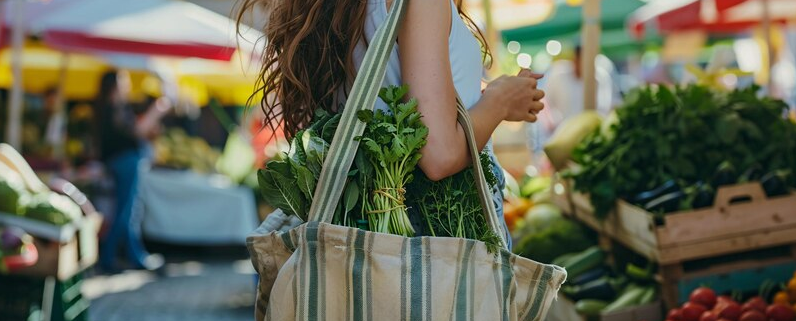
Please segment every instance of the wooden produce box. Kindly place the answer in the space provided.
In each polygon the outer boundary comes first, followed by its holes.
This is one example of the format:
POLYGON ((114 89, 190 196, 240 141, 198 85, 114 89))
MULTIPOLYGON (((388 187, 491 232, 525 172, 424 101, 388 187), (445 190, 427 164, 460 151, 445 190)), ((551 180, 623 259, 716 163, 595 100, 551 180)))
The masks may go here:
POLYGON ((95 212, 84 216, 82 220, 60 227, 51 225, 50 231, 43 229, 37 229, 33 231, 29 231, 22 226, 28 233, 34 236, 34 244, 38 251, 38 262, 32 266, 15 271, 11 274, 38 277, 55 277, 59 280, 66 280, 96 263, 98 256, 98 239, 97 234, 102 222, 102 216, 95 212))
MULTIPOLYGON (((663 308, 660 300, 652 303, 644 305, 631 307, 626 309, 600 315, 599 321, 663 321, 663 308)), ((585 317, 580 315, 575 311, 575 303, 560 294, 557 299, 552 304, 546 320, 549 321, 590 321, 585 317)))
POLYGON ((587 196, 579 193, 571 193, 572 211, 574 216, 596 230, 608 234, 631 249, 663 265, 768 247, 790 244, 796 244, 796 193, 781 197, 767 198, 759 183, 748 183, 720 188, 713 207, 691 211, 665 214, 663 225, 656 226, 654 215, 641 208, 621 200, 617 204, 616 210, 604 221, 599 221, 594 217, 592 208, 587 196), (749 199, 749 201, 735 203, 734 200, 749 199))

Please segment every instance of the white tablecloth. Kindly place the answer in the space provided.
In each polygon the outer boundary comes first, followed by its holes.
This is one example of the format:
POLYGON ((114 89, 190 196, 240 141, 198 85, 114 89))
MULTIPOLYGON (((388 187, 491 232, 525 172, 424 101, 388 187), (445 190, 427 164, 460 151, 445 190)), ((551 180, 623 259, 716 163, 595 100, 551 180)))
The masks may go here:
POLYGON ((155 169, 141 173, 140 182, 140 201, 143 220, 143 233, 147 238, 171 243, 205 245, 216 244, 245 244, 245 238, 259 225, 253 191, 246 187, 242 187, 232 184, 222 176, 197 174, 189 171, 159 170, 155 169))

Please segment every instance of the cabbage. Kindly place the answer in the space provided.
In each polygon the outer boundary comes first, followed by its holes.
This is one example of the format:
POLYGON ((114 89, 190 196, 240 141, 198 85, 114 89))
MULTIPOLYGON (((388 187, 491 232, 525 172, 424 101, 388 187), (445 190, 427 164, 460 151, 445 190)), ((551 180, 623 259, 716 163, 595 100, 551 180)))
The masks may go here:
POLYGON ((563 219, 562 212, 557 206, 549 204, 538 204, 528 210, 525 216, 525 219, 529 227, 533 231, 541 231, 549 227, 555 222, 563 219))

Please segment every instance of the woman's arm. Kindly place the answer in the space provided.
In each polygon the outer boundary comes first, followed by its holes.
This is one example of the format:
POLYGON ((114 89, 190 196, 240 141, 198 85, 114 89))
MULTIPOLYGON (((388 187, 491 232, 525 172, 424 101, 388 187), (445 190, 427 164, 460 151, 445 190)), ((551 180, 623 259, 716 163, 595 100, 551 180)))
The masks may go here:
MULTIPOLYGON (((463 129, 457 122, 456 94, 452 78, 448 44, 451 22, 455 13, 451 12, 451 5, 447 0, 435 1, 409 1, 404 23, 399 32, 399 50, 403 81, 410 86, 409 96, 417 98, 424 123, 429 127, 428 144, 420 151, 423 155, 418 165, 431 180, 439 180, 459 172, 469 164, 470 160, 463 129)), ((495 129, 501 121, 536 121, 536 114, 544 106, 538 101, 544 94, 536 88, 536 75, 528 74, 515 77, 502 76, 490 84, 477 104, 469 109, 479 150, 485 146, 495 129)))

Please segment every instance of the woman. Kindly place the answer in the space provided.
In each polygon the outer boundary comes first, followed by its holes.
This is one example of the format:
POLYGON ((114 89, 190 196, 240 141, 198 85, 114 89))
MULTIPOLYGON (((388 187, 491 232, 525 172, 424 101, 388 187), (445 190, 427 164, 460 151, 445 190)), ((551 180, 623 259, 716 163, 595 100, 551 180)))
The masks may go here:
POLYGON ((117 268, 116 263, 117 249, 121 240, 127 252, 127 258, 134 268, 152 269, 162 265, 162 258, 149 255, 143 245, 140 233, 140 222, 134 218, 134 206, 138 184, 139 168, 145 160, 144 139, 156 130, 160 120, 169 108, 162 100, 160 108, 149 108, 147 112, 137 119, 128 100, 131 87, 131 82, 128 72, 113 70, 102 75, 98 96, 95 104, 96 126, 100 157, 105 164, 114 181, 116 190, 116 210, 111 229, 102 242, 101 258, 100 265, 111 272, 117 268))
MULTIPOLYGON (((544 108, 540 100, 545 94, 535 86, 541 76, 524 69, 518 76, 503 76, 491 82, 482 93, 481 84, 483 65, 482 53, 489 55, 483 36, 472 21, 461 10, 461 0, 448 1, 409 1, 407 11, 398 36, 398 44, 391 54, 384 85, 409 84, 409 96, 417 98, 424 122, 429 129, 428 143, 421 151, 423 156, 418 165, 430 179, 439 180, 461 171, 470 161, 463 129, 457 122, 456 94, 460 95, 471 116, 479 148, 487 146, 491 135, 501 121, 536 121, 536 114, 544 108)), ((377 28, 384 23, 393 0, 246 0, 239 18, 248 10, 262 3, 270 14, 264 33, 268 41, 263 58, 264 64, 260 87, 266 97, 276 97, 262 100, 266 124, 283 126, 287 136, 292 136, 310 121, 314 109, 320 107, 332 111, 345 101, 346 91, 350 89, 367 47, 377 28)), ((495 186, 495 201, 502 216, 502 186, 495 186)), ((378 102, 376 108, 387 108, 382 102, 378 102)), ((502 170, 498 169, 498 177, 502 179, 502 170)))

